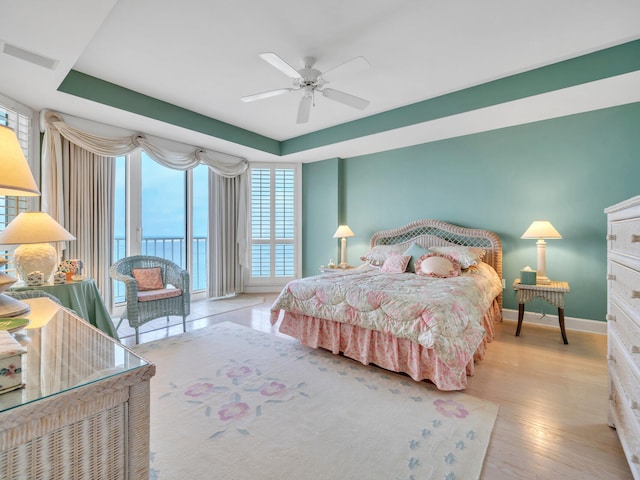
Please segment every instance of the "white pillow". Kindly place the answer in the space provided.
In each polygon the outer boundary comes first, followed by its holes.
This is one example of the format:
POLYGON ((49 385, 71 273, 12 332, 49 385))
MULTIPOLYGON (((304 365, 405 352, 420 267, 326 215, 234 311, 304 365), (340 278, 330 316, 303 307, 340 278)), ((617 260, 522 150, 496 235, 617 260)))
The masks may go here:
POLYGON ((440 278, 446 278, 458 276, 461 272, 461 268, 459 263, 450 257, 436 253, 431 253, 421 256, 416 262, 416 274, 440 278))
POLYGON ((389 256, 393 254, 400 254, 404 252, 406 246, 396 245, 377 245, 372 248, 368 253, 360 258, 363 261, 368 263, 372 265, 378 266, 382 265, 389 256))
POLYGON ((445 254, 460 263, 461 268, 466 269, 472 266, 479 265, 486 254, 486 251, 480 248, 464 246, 436 246, 430 247, 430 251, 445 254))

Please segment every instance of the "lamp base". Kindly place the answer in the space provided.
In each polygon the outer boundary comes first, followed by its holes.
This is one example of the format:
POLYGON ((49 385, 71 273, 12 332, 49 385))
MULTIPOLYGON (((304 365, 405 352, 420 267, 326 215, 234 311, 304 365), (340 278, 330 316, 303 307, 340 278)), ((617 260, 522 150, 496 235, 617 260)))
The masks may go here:
POLYGON ((552 282, 549 278, 545 276, 543 277, 537 276, 536 279, 536 284, 545 285, 547 285, 551 283, 552 282))
POLYGON ((14 261, 17 273, 20 280, 26 283, 28 274, 35 271, 39 271, 43 273, 44 281, 48 282, 58 262, 56 249, 50 244, 46 243, 39 244, 21 244, 14 252, 14 261))

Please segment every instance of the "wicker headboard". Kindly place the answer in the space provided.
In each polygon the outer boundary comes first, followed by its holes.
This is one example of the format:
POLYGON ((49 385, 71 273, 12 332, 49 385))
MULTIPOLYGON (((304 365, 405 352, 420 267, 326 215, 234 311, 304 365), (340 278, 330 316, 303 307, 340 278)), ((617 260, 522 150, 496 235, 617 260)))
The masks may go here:
MULTIPOLYGON (((502 280, 502 246, 501 241, 497 234, 488 230, 459 227, 442 221, 430 219, 424 219, 415 221, 400 228, 380 231, 373 234, 370 241, 371 248, 377 245, 392 245, 399 244, 409 246, 414 243, 418 243, 422 247, 455 245, 468 246, 481 248, 486 251, 485 263, 491 265, 502 280)), ((502 295, 500 295, 500 306, 502 306, 502 295)))

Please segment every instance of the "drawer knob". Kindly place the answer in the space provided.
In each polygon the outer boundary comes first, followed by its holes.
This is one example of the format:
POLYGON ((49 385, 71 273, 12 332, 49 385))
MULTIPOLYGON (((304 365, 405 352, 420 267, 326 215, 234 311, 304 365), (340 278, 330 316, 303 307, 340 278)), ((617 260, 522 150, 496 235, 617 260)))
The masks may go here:
POLYGON ((640 291, 636 290, 633 290, 631 293, 631 298, 635 299, 640 298, 640 291))
POLYGON ((614 281, 616 280, 616 276, 613 274, 608 274, 607 276, 607 280, 614 281))
POLYGON ((631 347, 631 353, 637 354, 635 353, 640 353, 640 347, 634 345, 634 346, 631 347))
POLYGON ((609 315, 606 315, 606 320, 611 321, 616 321, 616 316, 611 314, 607 314, 609 315))
POLYGON ((612 355, 608 355, 608 360, 615 363, 616 361, 615 357, 612 355))
POLYGON ((640 460, 637 455, 632 455, 631 458, 631 462, 635 464, 639 464, 640 462, 640 460))
POLYGON ((635 400, 631 402, 631 408, 635 410, 636 410, 640 409, 640 406, 637 401, 635 401, 635 400))
POLYGON ((631 242, 633 243, 637 243, 640 242, 640 235, 634 234, 632 234, 631 238, 631 242))
POLYGON ((607 236, 607 240, 610 241, 615 241, 616 239, 616 235, 614 234, 608 234, 607 236))

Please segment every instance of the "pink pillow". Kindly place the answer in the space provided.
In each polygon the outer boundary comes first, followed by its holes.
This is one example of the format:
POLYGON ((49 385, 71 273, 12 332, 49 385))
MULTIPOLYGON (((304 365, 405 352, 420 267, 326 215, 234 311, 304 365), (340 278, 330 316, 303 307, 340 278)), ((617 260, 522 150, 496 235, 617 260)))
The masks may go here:
POLYGON ((411 258, 411 255, 406 255, 392 254, 385 260, 382 266, 381 271, 387 273, 404 273, 411 258))
POLYGON ((160 267, 152 267, 150 268, 133 268, 132 273, 136 281, 137 285, 139 291, 145 291, 163 289, 164 287, 161 269, 160 267))
POLYGON ((457 277, 461 272, 461 268, 459 263, 449 256, 436 253, 432 253, 421 256, 417 261, 415 265, 416 274, 421 275, 442 278, 457 277))

